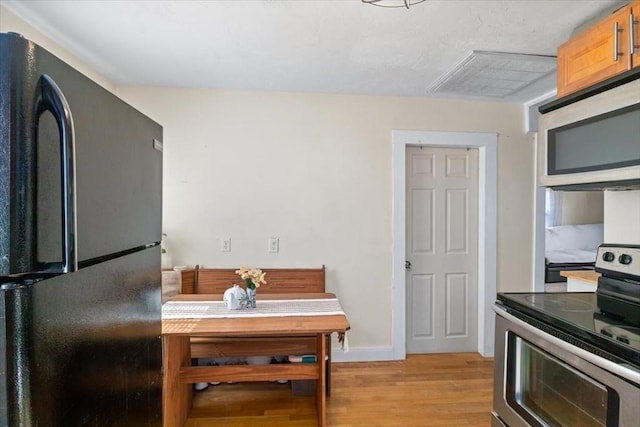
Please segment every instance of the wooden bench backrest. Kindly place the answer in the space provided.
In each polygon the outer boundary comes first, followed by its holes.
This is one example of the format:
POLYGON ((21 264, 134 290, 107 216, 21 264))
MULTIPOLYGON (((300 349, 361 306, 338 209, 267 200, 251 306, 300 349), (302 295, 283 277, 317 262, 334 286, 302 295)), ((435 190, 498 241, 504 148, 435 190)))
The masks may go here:
MULTIPOLYGON (((265 279, 268 283, 259 287, 259 293, 263 294, 276 293, 325 293, 325 269, 324 265, 320 268, 262 269, 266 274, 265 279)), ((235 283, 243 287, 243 283, 239 276, 235 273, 236 269, 213 269, 196 267, 195 269, 182 270, 182 293, 201 293, 221 294, 235 283)))

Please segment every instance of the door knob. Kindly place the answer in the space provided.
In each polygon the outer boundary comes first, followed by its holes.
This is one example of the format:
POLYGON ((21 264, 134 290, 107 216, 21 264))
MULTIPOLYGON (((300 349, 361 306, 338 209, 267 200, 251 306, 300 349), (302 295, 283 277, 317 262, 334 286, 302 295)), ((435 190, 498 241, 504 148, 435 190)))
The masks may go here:
POLYGON ((405 261, 405 268, 406 270, 410 270, 412 265, 410 261, 405 261))

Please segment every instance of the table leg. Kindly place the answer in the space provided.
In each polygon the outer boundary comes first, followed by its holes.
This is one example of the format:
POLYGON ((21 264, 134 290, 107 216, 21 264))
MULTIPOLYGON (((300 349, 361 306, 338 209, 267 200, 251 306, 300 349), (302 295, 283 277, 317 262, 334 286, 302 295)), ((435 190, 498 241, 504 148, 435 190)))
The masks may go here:
POLYGON ((326 372, 327 366, 325 360, 325 355, 327 347, 326 344, 326 334, 317 334, 317 344, 316 346, 317 350, 316 359, 319 371, 317 382, 317 389, 316 393, 318 421, 318 427, 326 427, 326 372))
POLYGON ((190 341, 189 336, 163 335, 163 423, 164 427, 172 427, 183 426, 186 419, 191 408, 193 392, 191 384, 180 382, 180 372, 181 366, 190 366, 190 341))

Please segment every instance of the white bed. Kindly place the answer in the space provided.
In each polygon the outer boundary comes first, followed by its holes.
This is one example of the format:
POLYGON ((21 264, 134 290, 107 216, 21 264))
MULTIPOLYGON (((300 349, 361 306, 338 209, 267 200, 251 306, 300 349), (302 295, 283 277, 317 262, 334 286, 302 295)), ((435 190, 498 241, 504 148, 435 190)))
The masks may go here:
POLYGON ((560 276, 559 272, 569 270, 588 270, 594 268, 598 245, 603 244, 603 224, 583 224, 579 225, 564 225, 547 228, 545 238, 545 283, 552 283, 566 281, 565 277, 560 276))

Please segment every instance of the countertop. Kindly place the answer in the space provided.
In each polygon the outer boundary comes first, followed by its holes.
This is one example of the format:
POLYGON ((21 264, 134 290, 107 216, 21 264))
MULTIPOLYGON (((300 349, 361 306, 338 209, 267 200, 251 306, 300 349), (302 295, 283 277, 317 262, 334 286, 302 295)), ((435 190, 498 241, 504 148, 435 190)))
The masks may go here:
POLYGON ((602 275, 594 270, 573 270, 571 271, 560 271, 560 275, 569 279, 571 278, 576 279, 594 284, 597 284, 598 278, 602 275))

